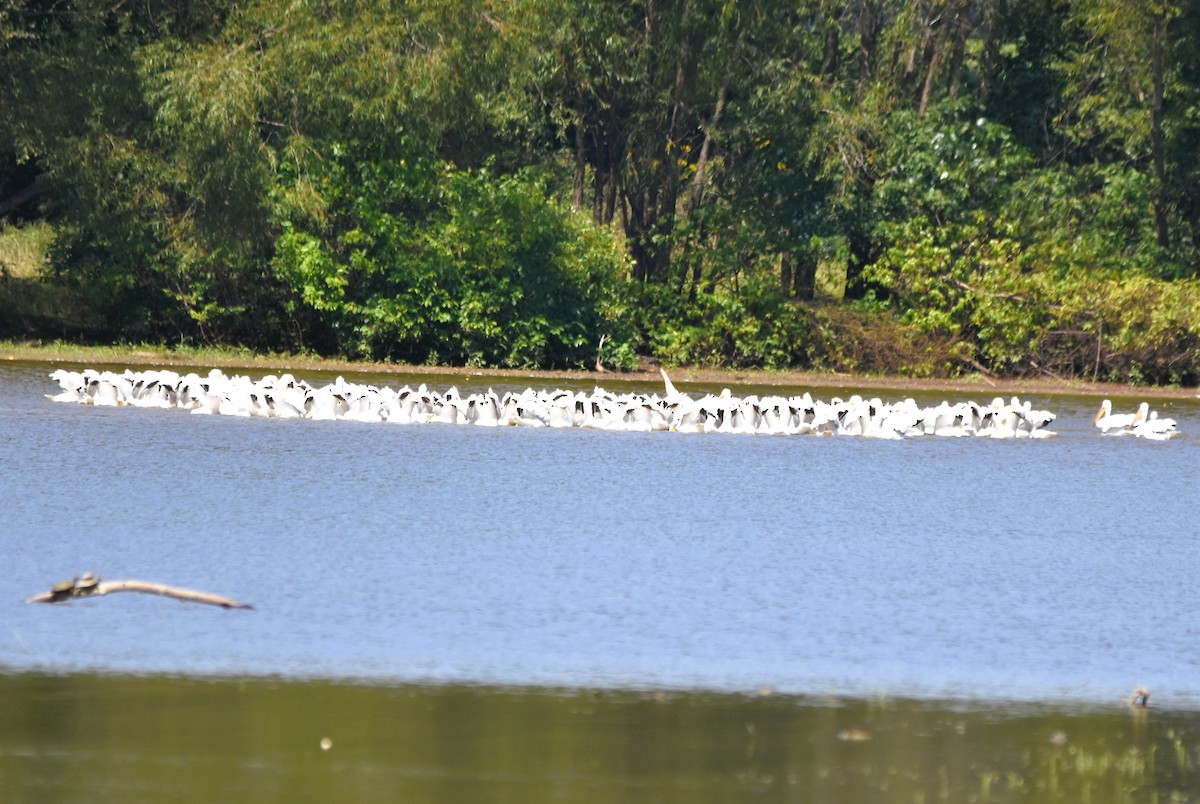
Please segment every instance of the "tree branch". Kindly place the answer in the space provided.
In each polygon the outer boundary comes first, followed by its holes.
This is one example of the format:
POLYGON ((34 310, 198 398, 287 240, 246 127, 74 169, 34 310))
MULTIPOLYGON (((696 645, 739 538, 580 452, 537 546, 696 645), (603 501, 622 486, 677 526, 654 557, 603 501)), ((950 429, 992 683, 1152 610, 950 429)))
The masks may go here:
POLYGON ((57 583, 47 592, 36 594, 26 599, 25 603, 56 603, 78 598, 99 597, 118 592, 139 592, 172 598, 177 600, 218 606, 229 609, 254 609, 252 605, 239 602, 225 596, 152 582, 136 580, 103 581, 89 572, 74 579, 57 583))

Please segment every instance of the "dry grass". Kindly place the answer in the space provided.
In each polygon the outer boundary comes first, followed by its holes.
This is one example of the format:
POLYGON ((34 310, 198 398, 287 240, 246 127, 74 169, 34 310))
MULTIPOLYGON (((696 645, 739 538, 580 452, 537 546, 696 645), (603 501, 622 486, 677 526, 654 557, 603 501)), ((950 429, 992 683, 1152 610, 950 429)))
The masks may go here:
POLYGON ((48 223, 38 222, 15 226, 4 223, 0 229, 0 278, 34 279, 41 276, 47 263, 47 253, 53 240, 53 229, 48 223))
POLYGON ((828 355, 829 363, 850 372, 912 378, 951 377, 971 372, 975 367, 965 364, 959 355, 961 351, 955 339, 925 334, 889 315, 862 314, 841 304, 822 304, 814 307, 828 328, 835 353, 828 355))

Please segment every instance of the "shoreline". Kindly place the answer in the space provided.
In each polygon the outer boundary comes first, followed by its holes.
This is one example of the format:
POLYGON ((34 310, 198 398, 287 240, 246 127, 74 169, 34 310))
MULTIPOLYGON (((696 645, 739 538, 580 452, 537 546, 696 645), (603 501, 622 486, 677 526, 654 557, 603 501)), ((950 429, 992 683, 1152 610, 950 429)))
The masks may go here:
POLYGON ((704 700, 736 703, 767 699, 807 708, 838 708, 849 705, 887 704, 950 712, 983 714, 1000 711, 1015 713, 1052 711, 1064 717, 1130 713, 1135 716, 1152 711, 1189 716, 1200 715, 1200 701, 1188 695, 1155 695, 1152 703, 1137 706, 1123 689, 1111 689, 1108 695, 1073 696, 1047 690, 1044 694, 1021 691, 968 692, 900 687, 884 689, 855 686, 824 689, 780 689, 773 686, 696 685, 647 680, 643 683, 578 683, 547 681, 509 681, 484 679, 354 675, 313 675, 234 670, 187 671, 156 669, 107 668, 100 666, 0 665, 0 684, 48 678, 125 684, 162 683, 189 686, 223 685, 307 688, 318 687, 383 692, 405 689, 421 695, 457 691, 482 695, 606 697, 615 700, 704 700))
MULTIPOLYGON (((42 345, 5 342, 0 343, 0 363, 30 362, 112 366, 202 367, 226 369, 308 371, 410 375, 516 378, 541 381, 556 380, 633 383, 662 383, 657 362, 645 361, 640 369, 632 372, 574 370, 501 369, 472 367, 425 366, 325 358, 305 355, 263 355, 215 349, 174 350, 150 346, 116 346, 42 345)), ((1149 396, 1172 399, 1192 399, 1200 397, 1196 388, 1173 386, 1143 386, 1053 378, 993 378, 982 375, 954 378, 886 376, 799 370, 727 369, 682 366, 665 366, 674 383, 743 386, 874 389, 901 391, 975 393, 1024 396, 1034 394, 1087 396, 1099 398, 1149 396)))

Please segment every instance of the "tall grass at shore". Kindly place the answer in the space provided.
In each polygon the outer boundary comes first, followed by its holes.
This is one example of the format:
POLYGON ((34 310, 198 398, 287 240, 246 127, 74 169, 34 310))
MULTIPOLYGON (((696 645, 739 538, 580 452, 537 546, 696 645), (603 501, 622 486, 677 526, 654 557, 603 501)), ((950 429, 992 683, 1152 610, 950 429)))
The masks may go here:
POLYGON ((54 238, 54 230, 49 224, 42 221, 20 225, 0 224, 0 282, 12 279, 35 279, 39 277, 47 264, 47 255, 54 238))

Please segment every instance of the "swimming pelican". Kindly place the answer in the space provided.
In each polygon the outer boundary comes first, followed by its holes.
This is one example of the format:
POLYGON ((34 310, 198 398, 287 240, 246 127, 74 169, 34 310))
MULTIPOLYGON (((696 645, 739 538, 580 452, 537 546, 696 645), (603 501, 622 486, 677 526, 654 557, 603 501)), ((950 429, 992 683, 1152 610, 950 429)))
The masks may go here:
POLYGON ((413 424, 413 412, 416 402, 416 395, 406 386, 384 402, 381 413, 384 421, 396 424, 413 424))
POLYGON ((276 397, 268 393, 264 393, 263 398, 269 411, 268 415, 275 418, 286 418, 290 419, 303 418, 303 413, 301 409, 294 405, 282 396, 276 397))
POLYGON ((548 426, 552 428, 567 428, 576 426, 574 421, 573 406, 569 408, 559 404, 550 404, 548 407, 548 426))
POLYGON ((110 379, 97 378, 90 381, 87 387, 87 394, 90 398, 90 404, 98 406, 124 406, 124 401, 121 397, 117 386, 110 379))
POLYGON ((85 403, 91 400, 87 393, 87 381, 82 373, 68 371, 64 369, 59 369, 51 373, 50 377, 60 384, 62 391, 55 395, 45 394, 46 398, 52 401, 61 402, 85 403))
POLYGON ((215 415, 220 414, 221 396, 215 393, 205 391, 202 396, 196 400, 197 404, 190 410, 190 414, 201 415, 215 415))
POLYGON ((1107 434, 1111 431, 1116 431, 1116 434, 1122 434, 1137 424, 1140 420, 1141 409, 1137 412, 1129 414, 1113 414, 1112 409, 1112 402, 1108 399, 1104 399, 1100 408, 1093 420, 1093 425, 1100 429, 1102 433, 1107 434))
POLYGON ((306 412, 307 418, 315 420, 331 420, 340 418, 349 408, 345 399, 330 386, 324 386, 312 394, 306 402, 306 412))
POLYGON ((489 388, 488 393, 481 395, 472 394, 468 399, 468 414, 467 418, 470 423, 479 426, 495 427, 500 425, 500 416, 497 397, 493 391, 489 388))
POLYGON ((1031 402, 1027 400, 1016 411, 1020 419, 1020 432, 1034 438, 1040 438, 1054 435, 1054 432, 1044 429, 1055 420, 1056 414, 1046 410, 1038 410, 1032 409, 1031 402))
MULTIPOLYGON (((463 395, 454 387, 441 394, 422 385, 416 392, 406 386, 400 390, 350 382, 343 377, 317 388, 287 374, 254 379, 213 370, 206 377, 192 373, 182 377, 168 369, 118 373, 93 369, 71 372, 59 369, 50 375, 63 389, 50 400, 98 405, 177 408, 195 413, 282 418, 351 419, 373 422, 579 427, 609 430, 786 434, 842 434, 870 437, 901 438, 925 434, 1022 438, 1048 437, 1054 413, 1033 409, 1029 401, 995 399, 985 407, 972 401, 921 407, 912 398, 891 402, 854 396, 849 399, 815 400, 807 392, 801 396, 735 396, 727 389, 695 399, 679 391, 662 368, 664 392, 613 393, 597 386, 593 391, 546 390, 504 394, 503 400, 493 391, 463 395)), ((1143 402, 1133 414, 1114 414, 1107 399, 1092 421, 1104 433, 1129 433, 1146 439, 1167 440, 1179 432, 1173 419, 1161 418, 1143 402)))
POLYGON ((680 407, 676 412, 669 426, 671 432, 699 433, 704 431, 704 424, 708 414, 698 407, 685 408, 680 407))
POLYGON ((356 390, 351 397, 346 399, 348 408, 340 417, 347 420, 365 422, 377 422, 382 420, 383 416, 382 408, 384 400, 376 389, 356 390))
POLYGON ((780 397, 767 397, 761 401, 759 409, 760 415, 758 432, 771 435, 782 435, 789 434, 793 428, 792 420, 795 414, 795 408, 789 404, 787 400, 780 397))
MULTIPOLYGON (((1178 434, 1176 421, 1171 418, 1159 418, 1157 411, 1152 411, 1130 429, 1130 433, 1135 436, 1152 440, 1168 440, 1178 434)), ((1147 403, 1141 403, 1145 406, 1149 408, 1147 403)))

